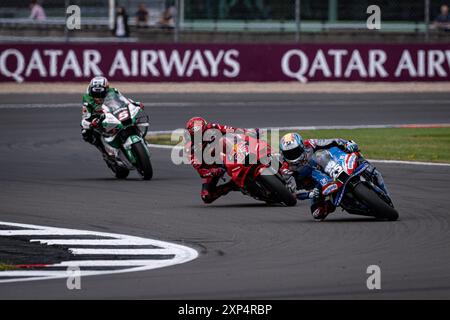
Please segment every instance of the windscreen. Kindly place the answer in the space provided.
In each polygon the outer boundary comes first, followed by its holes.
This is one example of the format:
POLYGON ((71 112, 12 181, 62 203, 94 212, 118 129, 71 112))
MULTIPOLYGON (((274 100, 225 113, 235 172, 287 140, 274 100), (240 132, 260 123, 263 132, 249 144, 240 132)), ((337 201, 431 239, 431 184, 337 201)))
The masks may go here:
POLYGON ((123 96, 116 93, 108 93, 108 95, 106 96, 103 104, 108 107, 109 111, 113 113, 119 109, 124 108, 126 108, 128 104, 128 100, 124 97, 123 96))

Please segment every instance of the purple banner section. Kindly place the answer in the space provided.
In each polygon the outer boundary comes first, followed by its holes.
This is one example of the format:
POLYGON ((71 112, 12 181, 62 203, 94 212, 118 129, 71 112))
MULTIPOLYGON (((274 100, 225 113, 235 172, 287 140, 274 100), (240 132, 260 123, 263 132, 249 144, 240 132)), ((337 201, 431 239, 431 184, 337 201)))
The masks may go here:
POLYGON ((105 75, 112 81, 167 82, 199 81, 212 82, 220 82, 253 81, 257 82, 278 81, 297 81, 305 83, 315 81, 450 81, 450 44, 444 44, 304 44, 293 45, 275 44, 181 44, 177 45, 157 44, 0 44, 0 82, 43 82, 86 81, 96 75, 105 75))

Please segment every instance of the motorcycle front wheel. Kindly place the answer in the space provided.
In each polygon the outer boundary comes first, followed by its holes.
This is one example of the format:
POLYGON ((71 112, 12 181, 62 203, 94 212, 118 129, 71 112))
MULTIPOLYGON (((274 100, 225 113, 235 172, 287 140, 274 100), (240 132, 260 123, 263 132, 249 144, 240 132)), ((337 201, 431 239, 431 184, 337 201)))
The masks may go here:
POLYGON ((131 146, 131 149, 136 159, 136 167, 139 172, 142 176, 144 180, 148 180, 152 179, 153 175, 153 170, 152 166, 148 152, 144 143, 140 142, 141 143, 136 143, 131 146))
POLYGON ((398 219, 399 215, 397 211, 392 207, 381 199, 376 193, 363 183, 360 183, 354 187, 353 193, 357 198, 360 201, 365 204, 369 208, 372 215, 373 216, 380 219, 386 219, 390 221, 394 221, 398 219))

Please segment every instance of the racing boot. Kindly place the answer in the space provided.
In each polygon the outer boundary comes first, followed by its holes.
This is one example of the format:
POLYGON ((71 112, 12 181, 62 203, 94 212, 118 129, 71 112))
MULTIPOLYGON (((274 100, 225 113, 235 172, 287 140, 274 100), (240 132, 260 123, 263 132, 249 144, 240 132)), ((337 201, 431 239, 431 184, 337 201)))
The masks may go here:
POLYGON ((211 189, 210 191, 209 184, 205 183, 203 184, 201 193, 201 197, 204 202, 204 203, 209 204, 213 202, 218 199, 218 198, 227 194, 231 191, 236 191, 240 190, 238 186, 232 181, 230 181, 222 185, 214 187, 212 191, 211 189))
POLYGON ((334 212, 336 207, 332 204, 330 200, 328 200, 324 202, 317 202, 312 204, 311 207, 311 213, 313 217, 316 221, 323 221, 330 213, 334 212))
POLYGON ((118 164, 114 156, 109 154, 106 149, 102 141, 101 142, 101 138, 97 133, 94 137, 92 144, 100 151, 105 162, 107 163, 108 167, 115 166, 119 165, 118 164))

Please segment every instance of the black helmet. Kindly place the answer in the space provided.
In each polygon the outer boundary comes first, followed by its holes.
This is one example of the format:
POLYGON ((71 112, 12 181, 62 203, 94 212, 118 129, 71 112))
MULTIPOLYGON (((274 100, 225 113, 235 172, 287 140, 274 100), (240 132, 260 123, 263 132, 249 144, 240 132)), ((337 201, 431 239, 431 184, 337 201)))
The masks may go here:
POLYGON ((106 95, 109 88, 109 84, 107 79, 106 78, 101 76, 96 76, 98 77, 95 77, 91 80, 88 88, 88 92, 91 97, 104 99, 106 95))

